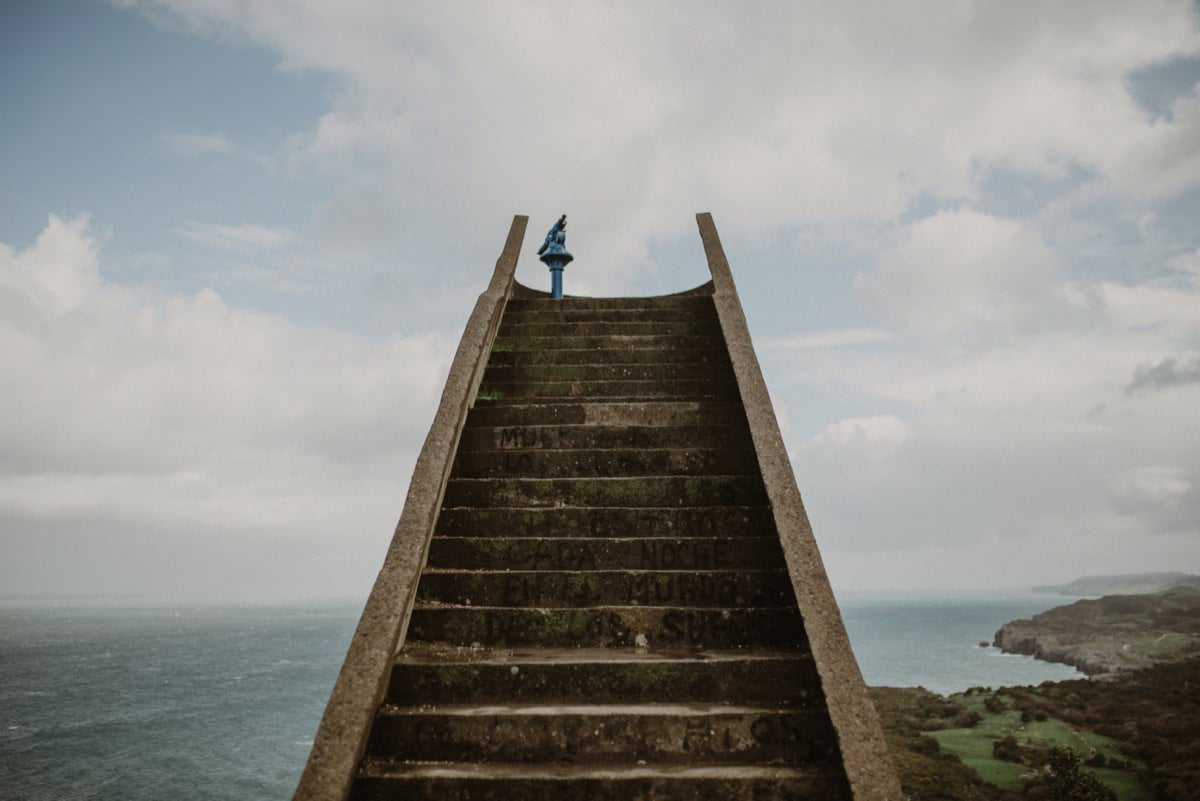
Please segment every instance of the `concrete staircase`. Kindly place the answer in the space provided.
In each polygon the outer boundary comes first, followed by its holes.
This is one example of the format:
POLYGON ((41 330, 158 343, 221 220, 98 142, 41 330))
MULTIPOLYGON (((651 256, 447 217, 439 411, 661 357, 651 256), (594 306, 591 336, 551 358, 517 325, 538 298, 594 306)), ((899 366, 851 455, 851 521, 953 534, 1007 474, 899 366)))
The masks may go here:
POLYGON ((513 298, 505 310, 475 405, 467 415, 407 630, 349 796, 354 799, 568 800, 737 799, 756 801, 850 798, 847 779, 788 574, 711 296, 699 294, 658 298, 570 299, 513 298))

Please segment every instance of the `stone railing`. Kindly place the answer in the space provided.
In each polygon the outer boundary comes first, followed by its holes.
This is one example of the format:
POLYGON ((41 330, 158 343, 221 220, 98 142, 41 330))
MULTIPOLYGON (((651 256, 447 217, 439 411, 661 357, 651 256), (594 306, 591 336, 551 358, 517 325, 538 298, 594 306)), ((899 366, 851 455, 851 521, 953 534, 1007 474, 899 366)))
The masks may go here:
POLYGON ((752 436, 753 443, 799 607, 838 743, 854 801, 899 801, 901 792, 877 716, 855 659, 812 532, 749 333, 741 303, 711 214, 699 213, 697 219, 712 279, 713 297, 752 436))
POLYGON ((385 693, 393 661, 404 638, 422 570, 465 418, 476 394, 506 304, 513 291, 516 266, 528 219, 519 215, 515 216, 488 288, 478 298, 456 352, 433 423, 416 462, 405 504, 379 575, 368 598, 315 737, 308 760, 294 796, 295 801, 344 801, 364 751, 374 716, 385 693))

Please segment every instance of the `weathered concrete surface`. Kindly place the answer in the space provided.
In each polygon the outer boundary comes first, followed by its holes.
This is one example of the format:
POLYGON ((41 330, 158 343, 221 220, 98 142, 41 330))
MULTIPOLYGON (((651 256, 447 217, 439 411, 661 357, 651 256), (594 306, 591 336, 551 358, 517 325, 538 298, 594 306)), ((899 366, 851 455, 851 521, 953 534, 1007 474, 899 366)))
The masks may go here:
POLYGON ((498 478, 518 473, 535 478, 561 478, 602 477, 615 475, 634 476, 700 475, 708 474, 751 475, 757 466, 752 450, 741 448, 598 448, 544 449, 530 451, 503 450, 483 452, 460 452, 456 458, 455 474, 464 478, 498 478))
POLYGON ((629 763, 631 755, 636 760, 699 764, 758 763, 801 765, 827 762, 837 754, 824 711, 716 704, 653 704, 490 705, 382 707, 368 746, 368 755, 385 757, 400 752, 413 761, 574 763, 578 764, 629 763))
POLYGON ((604 322, 588 321, 566 322, 535 322, 505 323, 501 328, 499 339, 504 341, 544 337, 555 339, 562 338, 619 336, 624 337, 715 336, 720 333, 712 323, 693 321, 683 322, 604 322))
POLYGON ((585 399, 576 399, 569 402, 535 402, 531 400, 500 406, 491 406, 478 402, 468 423, 472 426, 518 426, 560 424, 572 424, 618 426, 641 425, 744 425, 744 416, 738 403, 726 401, 698 401, 694 400, 629 402, 596 402, 585 399))
POLYGON ((505 304, 512 292, 515 270, 528 218, 517 215, 513 221, 487 290, 477 300, 453 361, 434 422, 417 460, 404 507, 384 562, 358 624, 341 671, 328 702, 294 798, 298 801, 340 801, 345 798, 366 744, 369 725, 384 694, 392 660, 403 633, 427 547, 441 503, 442 489, 450 470, 462 424, 483 373, 505 304))
POLYGON ((554 336, 537 337, 522 333, 518 336, 498 337, 496 341, 501 351, 523 351, 527 350, 540 352, 551 349, 558 350, 609 350, 618 348, 659 350, 666 349, 715 349, 723 344, 719 334, 692 335, 686 334, 629 334, 602 336, 598 335, 554 336))
POLYGON ((412 612, 408 631, 412 640, 465 646, 501 643, 516 646, 582 647, 633 646, 643 643, 658 647, 697 647, 720 648, 805 646, 804 626, 794 605, 769 607, 716 608, 602 606, 562 609, 417 604, 412 612))
POLYGON ((494 351, 489 366, 502 367, 516 365, 529 366, 543 364, 550 365, 589 364, 622 365, 644 363, 703 364, 729 364, 724 354, 707 348, 691 347, 620 348, 564 349, 556 348, 554 342, 545 342, 546 347, 536 350, 531 348, 494 351))
POLYGON ((791 582, 782 566, 771 569, 714 570, 590 570, 586 572, 545 570, 526 571, 494 570, 481 566, 477 568, 426 569, 420 583, 417 598, 419 602, 485 606, 528 606, 540 608, 587 607, 598 605, 695 606, 770 606, 792 603, 791 582))
POLYGON ((563 381, 524 381, 513 383, 488 382, 483 388, 483 392, 496 395, 485 399, 546 398, 574 398, 637 397, 652 398, 661 396, 726 398, 736 395, 736 384, 731 379, 711 378, 704 379, 686 379, 563 381))
POLYGON ((520 649, 469 649, 432 644, 423 647, 414 644, 407 647, 394 668, 387 700, 396 705, 464 703, 493 704, 534 702, 543 704, 572 703, 582 698, 592 703, 711 703, 734 697, 747 704, 771 703, 791 707, 812 706, 821 700, 806 689, 816 683, 811 657, 797 649, 765 650, 705 650, 700 659, 693 649, 609 648, 520 649))
POLYGON ((669 765, 614 767, 607 766, 479 764, 402 764, 374 761, 365 765, 362 779, 356 783, 353 801, 391 801, 401 798, 417 801, 716 801, 791 801, 846 798, 845 780, 840 771, 776 766, 717 766, 669 765))
POLYGON ((557 507, 561 506, 644 507, 750 506, 765 503, 761 481, 742 475, 704 475, 700 476, 654 476, 544 479, 534 478, 495 478, 489 479, 451 478, 446 486, 445 501, 447 506, 496 507, 557 507))
POLYGON ((468 428, 463 432, 459 448, 459 458, 482 452, 498 455, 513 451, 595 449, 652 449, 677 448, 683 442, 696 449, 739 449, 745 442, 745 426, 609 426, 603 427, 580 425, 535 425, 518 427, 501 426, 468 428))
POLYGON ((850 645, 795 480, 751 339, 734 281, 711 215, 703 212, 696 217, 713 281, 713 299, 737 380, 771 506, 800 609, 810 636, 813 654, 841 750, 846 775, 855 801, 899 801, 901 793, 876 711, 872 705, 850 645))
POLYGON ((467 564, 488 565, 494 569, 513 570, 576 570, 761 569, 781 564, 782 554, 777 538, 764 536, 676 538, 672 537, 644 537, 589 539, 578 537, 480 537, 435 538, 430 547, 429 567, 455 567, 467 564))
MULTIPOLYGON (((714 377, 714 366, 706 363, 682 364, 666 359, 660 363, 638 364, 602 364, 584 363, 549 365, 545 364, 514 366, 489 366, 485 374, 484 385, 549 381, 553 382, 611 380, 665 381, 684 380, 707 380, 714 377)), ((731 372, 717 377, 733 377, 731 372)))
POLYGON ((519 508, 476 509, 468 507, 443 509, 438 521, 437 535, 449 537, 544 537, 547 531, 561 538, 630 538, 695 536, 710 537, 752 537, 769 536, 775 541, 773 525, 769 509, 764 505, 744 507, 592 507, 519 508))

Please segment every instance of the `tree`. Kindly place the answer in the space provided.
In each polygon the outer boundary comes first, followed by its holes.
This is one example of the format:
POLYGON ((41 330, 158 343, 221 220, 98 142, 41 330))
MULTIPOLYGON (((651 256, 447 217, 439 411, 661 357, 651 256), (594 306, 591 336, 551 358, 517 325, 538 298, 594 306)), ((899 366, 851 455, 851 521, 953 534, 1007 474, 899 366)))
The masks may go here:
POLYGON ((1058 745, 1049 751, 1049 771, 1045 779, 1050 798, 1056 801, 1117 801, 1116 793, 1092 775, 1082 771, 1080 757, 1071 749, 1058 745))

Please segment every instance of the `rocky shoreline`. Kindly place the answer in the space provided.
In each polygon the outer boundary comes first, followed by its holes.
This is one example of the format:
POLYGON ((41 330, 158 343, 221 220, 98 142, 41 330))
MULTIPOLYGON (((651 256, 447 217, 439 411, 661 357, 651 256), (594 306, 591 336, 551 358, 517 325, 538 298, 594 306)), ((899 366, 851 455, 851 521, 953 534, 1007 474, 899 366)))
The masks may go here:
POLYGON ((1113 595, 1057 607, 1028 619, 1012 621, 1003 625, 994 636, 993 645, 1006 653, 1030 655, 1043 660, 1071 665, 1091 677, 1137 669, 1164 662, 1176 661, 1200 653, 1200 592, 1185 587, 1163 592, 1141 595, 1113 595))

